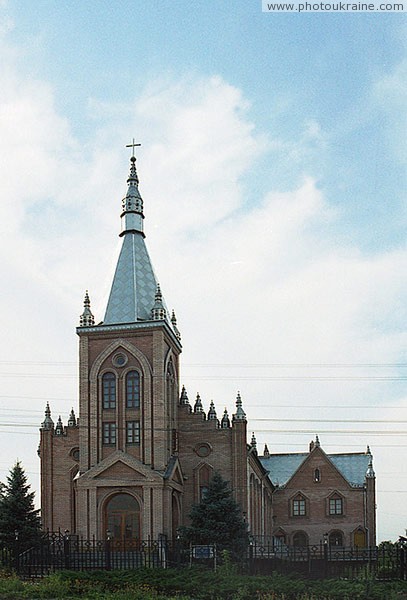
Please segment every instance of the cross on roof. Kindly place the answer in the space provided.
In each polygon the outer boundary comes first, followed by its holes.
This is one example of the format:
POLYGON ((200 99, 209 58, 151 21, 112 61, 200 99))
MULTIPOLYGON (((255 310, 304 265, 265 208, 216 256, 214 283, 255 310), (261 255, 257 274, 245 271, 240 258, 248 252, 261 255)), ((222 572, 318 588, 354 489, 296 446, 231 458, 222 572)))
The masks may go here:
POLYGON ((135 147, 141 146, 141 143, 135 143, 135 139, 133 137, 132 143, 125 146, 132 149, 132 156, 134 159, 135 155, 135 147))

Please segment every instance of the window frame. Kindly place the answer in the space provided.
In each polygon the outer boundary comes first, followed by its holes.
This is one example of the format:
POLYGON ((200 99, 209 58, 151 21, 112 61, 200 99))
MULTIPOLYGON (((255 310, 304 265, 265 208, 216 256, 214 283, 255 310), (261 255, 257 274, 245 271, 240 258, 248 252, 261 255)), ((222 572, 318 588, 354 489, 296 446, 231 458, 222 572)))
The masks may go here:
POLYGON ((336 494, 335 494, 328 499, 328 512, 329 516, 342 516, 344 513, 344 503, 343 499, 340 495, 336 494))
POLYGON ((103 446, 115 446, 117 442, 117 427, 116 422, 112 421, 104 421, 102 424, 102 442, 103 446))
POLYGON ((101 381, 102 391, 102 406, 103 410, 115 410, 117 403, 117 378, 115 372, 109 371, 102 375, 101 381))
POLYGON ((126 445, 136 446, 140 445, 141 435, 140 420, 130 420, 126 422, 126 445))
POLYGON ((125 380, 125 405, 126 409, 140 409, 141 389, 141 379, 139 371, 135 369, 132 369, 126 373, 125 380), (132 385, 132 389, 129 389, 131 383, 132 385))
POLYGON ((292 499, 291 504, 291 515, 294 517, 303 517, 307 516, 307 503, 306 499, 303 495, 299 493, 292 499))

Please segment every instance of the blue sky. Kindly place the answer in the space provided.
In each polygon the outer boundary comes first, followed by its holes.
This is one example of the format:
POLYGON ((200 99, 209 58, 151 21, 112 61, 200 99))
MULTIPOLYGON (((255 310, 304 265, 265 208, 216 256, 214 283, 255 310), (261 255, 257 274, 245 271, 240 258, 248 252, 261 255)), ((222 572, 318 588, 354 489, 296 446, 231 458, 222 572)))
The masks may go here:
POLYGON ((225 405, 232 411, 237 388, 241 391, 251 430, 256 430, 260 448, 266 442, 271 451, 303 451, 317 432, 326 452, 361 451, 370 443, 378 476, 379 539, 396 538, 406 527, 407 470, 392 457, 406 452, 406 247, 406 16, 399 14, 263 14, 259 0, 217 1, 36 2, 4 0, 0 3, 0 172, 2 239, 2 331, 9 343, 1 349, 0 370, 3 386, 0 408, 3 453, 0 480, 16 458, 15 442, 35 488, 38 484, 37 429, 46 399, 65 420, 76 401, 76 337, 74 332, 85 289, 89 289, 97 319, 102 318, 118 248, 120 200, 125 190, 129 153, 124 147, 134 135, 143 145, 136 155, 145 207, 148 246, 168 305, 176 308, 184 345, 182 377, 192 397, 198 390, 208 406, 213 398, 220 414, 225 405), (287 413, 306 419, 306 424, 270 420, 287 418, 287 413), (355 419, 353 424, 332 423, 332 419, 355 419))

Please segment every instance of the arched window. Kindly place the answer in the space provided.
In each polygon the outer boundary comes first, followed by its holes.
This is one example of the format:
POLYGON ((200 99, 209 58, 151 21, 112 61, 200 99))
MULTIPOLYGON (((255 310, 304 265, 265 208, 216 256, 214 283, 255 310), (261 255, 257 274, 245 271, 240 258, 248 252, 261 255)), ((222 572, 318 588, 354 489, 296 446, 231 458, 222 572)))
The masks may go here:
POLYGON ((140 408, 140 377, 138 371, 133 370, 127 373, 126 378, 126 408, 140 408))
POLYGON ((320 482, 321 480, 321 476, 320 469, 318 468, 316 468, 314 472, 314 482, 320 482))
POLYGON ((329 534, 329 545, 332 546, 343 546, 343 536, 342 532, 338 531, 334 531, 329 534))
POLYGON ((198 474, 199 480, 199 497, 197 501, 202 502, 206 496, 208 492, 210 479, 211 479, 212 469, 207 465, 203 465, 199 470, 198 474))
POLYGON ((103 405, 103 409, 116 409, 116 378, 114 373, 108 372, 103 375, 102 380, 102 389, 103 405))
POLYGON ((294 534, 293 539, 293 545, 296 547, 303 547, 308 545, 308 538, 307 536, 304 532, 300 531, 294 534))

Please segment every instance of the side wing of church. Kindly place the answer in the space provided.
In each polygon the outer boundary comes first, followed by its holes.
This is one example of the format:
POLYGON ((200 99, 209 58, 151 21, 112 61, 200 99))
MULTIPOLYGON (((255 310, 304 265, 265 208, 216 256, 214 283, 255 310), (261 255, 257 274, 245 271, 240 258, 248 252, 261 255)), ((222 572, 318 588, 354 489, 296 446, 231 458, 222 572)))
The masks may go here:
MULTIPOLYGON (((363 504, 362 488, 353 488, 334 461, 326 455, 319 456, 320 467, 314 467, 315 452, 310 461, 296 464, 300 472, 291 471, 285 486, 281 486, 274 475, 284 463, 284 458, 271 460, 270 454, 258 457, 255 436, 247 443, 247 418, 238 392, 233 414, 224 413, 218 416, 213 402, 206 414, 199 394, 191 403, 184 388, 180 389, 179 370, 181 339, 174 312, 170 315, 152 266, 145 242, 143 205, 136 168, 136 158, 132 156, 127 192, 122 202, 122 245, 103 322, 95 324, 87 291, 77 333, 79 337, 79 418, 72 411, 65 427, 60 416, 55 425, 48 404, 40 431, 41 489, 41 516, 44 530, 72 532, 87 538, 105 539, 107 535, 118 541, 175 538, 179 526, 187 524, 190 508, 204 496, 213 472, 218 472, 228 481, 252 535, 266 539, 274 538, 285 544, 317 543, 334 516, 337 531, 347 530, 341 541, 351 546, 358 535, 359 545, 375 543, 374 481, 370 485, 369 504, 363 504), (310 498, 318 494, 324 508, 315 521, 308 499, 308 514, 296 514, 299 498, 310 498), (309 474, 302 479, 299 472, 315 473, 317 468, 324 473, 319 485, 308 489, 309 474), (348 513, 330 515, 331 506, 339 507, 341 500, 348 513)), ((316 511, 317 502, 312 501, 312 511, 316 511)))

